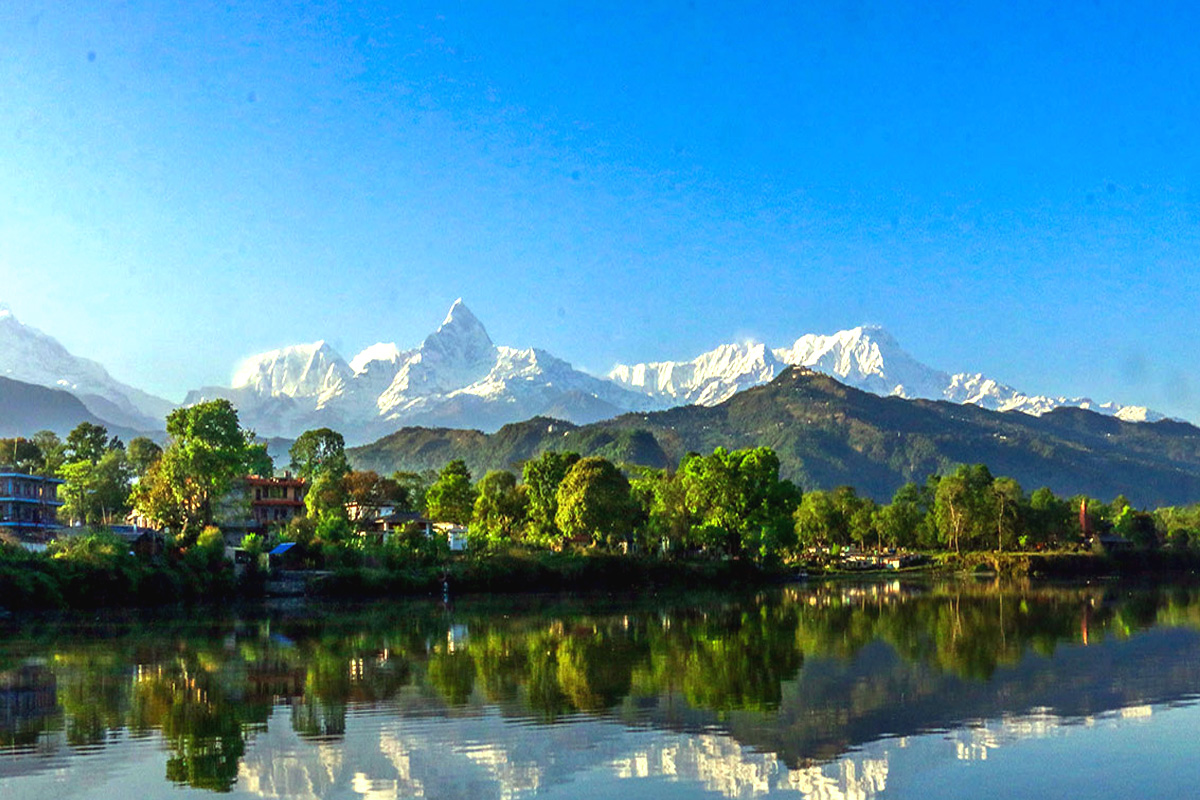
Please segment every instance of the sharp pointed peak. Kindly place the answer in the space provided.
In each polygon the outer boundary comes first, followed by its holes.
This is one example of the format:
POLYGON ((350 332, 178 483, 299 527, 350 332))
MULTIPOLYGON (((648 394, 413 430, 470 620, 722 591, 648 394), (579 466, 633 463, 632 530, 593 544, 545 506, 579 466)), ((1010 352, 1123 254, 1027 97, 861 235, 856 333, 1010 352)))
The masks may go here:
POLYGON ((472 320, 478 323, 478 320, 465 303, 460 296, 451 306, 445 318, 442 323, 442 327, 446 326, 456 321, 465 321, 472 320))

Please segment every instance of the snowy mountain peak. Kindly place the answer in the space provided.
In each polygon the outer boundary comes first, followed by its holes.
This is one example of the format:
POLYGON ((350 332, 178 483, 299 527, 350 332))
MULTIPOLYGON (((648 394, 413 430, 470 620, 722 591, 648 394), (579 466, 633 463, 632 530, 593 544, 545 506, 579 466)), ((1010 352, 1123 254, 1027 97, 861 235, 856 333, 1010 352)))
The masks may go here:
POLYGON ((445 319, 435 332, 426 337, 420 349, 424 361, 464 367, 495 359, 495 346, 483 325, 459 298, 451 307, 445 319))
POLYGON ((460 320, 472 320, 476 324, 480 324, 478 320, 466 305, 463 299, 460 297, 453 302, 441 326, 441 328, 455 321, 456 318, 460 320))
POLYGON ((761 345, 722 345, 687 362, 664 362, 615 366, 608 377, 622 387, 641 392, 661 404, 681 403, 716 404, 744 389, 767 382, 788 366, 800 366, 826 373, 851 386, 881 395, 942 400, 977 405, 999 411, 1018 411, 1038 415, 1060 406, 1080 407, 1131 421, 1155 421, 1163 416, 1143 408, 1095 402, 1087 398, 1031 396, 977 373, 949 374, 922 364, 905 351, 888 331, 878 325, 863 325, 827 335, 805 334, 790 346, 764 352, 761 345))
POLYGON ((353 375, 349 366, 323 339, 313 343, 286 347, 252 356, 241 363, 235 373, 232 388, 253 388, 257 394, 266 396, 319 397, 338 390, 353 375))

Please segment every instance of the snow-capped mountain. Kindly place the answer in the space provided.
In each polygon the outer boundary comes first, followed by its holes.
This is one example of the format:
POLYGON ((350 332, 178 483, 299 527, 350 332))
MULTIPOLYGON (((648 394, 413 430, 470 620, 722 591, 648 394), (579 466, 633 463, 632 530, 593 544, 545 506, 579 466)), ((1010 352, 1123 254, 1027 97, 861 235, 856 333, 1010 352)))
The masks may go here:
POLYGON ((318 425, 340 430, 349 442, 365 442, 408 424, 490 429, 538 415, 551 415, 582 424, 630 410, 644 410, 656 406, 651 399, 575 369, 544 351, 495 345, 481 323, 460 299, 454 303, 440 327, 413 350, 403 350, 393 343, 375 343, 347 361, 324 342, 288 347, 248 358, 236 370, 232 387, 208 387, 189 393, 186 404, 224 396, 237 405, 241 421, 261 435, 291 437, 318 425))
POLYGON ((1128 421, 1155 421, 1164 416, 1140 406, 1124 406, 1114 403, 1097 403, 1086 397, 1053 397, 1029 395, 977 373, 948 373, 923 365, 902 349, 892 336, 880 327, 862 326, 825 336, 810 334, 800 337, 789 347, 770 349, 760 343, 722 345, 689 361, 618 365, 608 374, 610 380, 630 390, 640 392, 662 406, 677 404, 715 405, 738 392, 769 381, 787 366, 804 366, 830 375, 847 384, 879 395, 931 399, 973 404, 999 411, 1015 410, 1038 415, 1060 406, 1080 407, 1128 421))
POLYGON ((92 414, 115 425, 145 431, 162 430, 166 414, 175 407, 171 402, 117 381, 98 362, 73 355, 54 338, 31 326, 22 324, 8 308, 0 306, 0 375, 23 382, 67 391, 76 396, 92 414))

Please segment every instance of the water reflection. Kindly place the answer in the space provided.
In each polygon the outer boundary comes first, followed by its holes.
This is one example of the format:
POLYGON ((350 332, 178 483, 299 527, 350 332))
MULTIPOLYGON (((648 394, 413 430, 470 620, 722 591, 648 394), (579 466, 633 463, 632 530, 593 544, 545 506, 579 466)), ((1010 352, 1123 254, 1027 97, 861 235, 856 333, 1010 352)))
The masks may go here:
MULTIPOLYGON (((43 773, 85 770, 162 795, 175 787, 267 797, 504 797, 618 793, 613 786, 693 787, 735 798, 792 792, 810 798, 871 797, 889 792, 889 777, 918 749, 960 762, 981 762, 1006 744, 1144 717, 1165 704, 1188 704, 1200 688, 1200 592, 1192 588, 891 583, 778 590, 753 597, 714 596, 617 602, 598 612, 595 601, 540 602, 539 607, 478 602, 447 610, 433 604, 403 603, 341 611, 314 609, 198 623, 133 620, 86 624, 39 624, 10 631, 0 643, 0 788, 6 796, 43 796, 43 773)), ((107 796, 65 791, 59 779, 56 796, 107 796)))

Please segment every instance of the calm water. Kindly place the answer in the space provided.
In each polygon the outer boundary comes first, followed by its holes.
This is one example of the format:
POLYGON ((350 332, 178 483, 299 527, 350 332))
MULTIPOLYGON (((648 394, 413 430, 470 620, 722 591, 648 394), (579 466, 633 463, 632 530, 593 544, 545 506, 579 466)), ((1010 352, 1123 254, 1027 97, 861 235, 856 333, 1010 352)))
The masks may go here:
POLYGON ((587 600, 551 599, 388 604, 346 609, 284 607, 218 620, 37 621, 0 630, 0 797, 11 800, 38 798, 191 798, 214 794, 276 798, 756 798, 1140 797, 1195 797, 1200 774, 1200 590, 1189 587, 1072 586, 878 583, 805 587, 758 594, 587 600))

